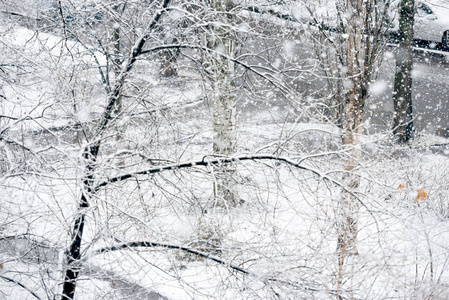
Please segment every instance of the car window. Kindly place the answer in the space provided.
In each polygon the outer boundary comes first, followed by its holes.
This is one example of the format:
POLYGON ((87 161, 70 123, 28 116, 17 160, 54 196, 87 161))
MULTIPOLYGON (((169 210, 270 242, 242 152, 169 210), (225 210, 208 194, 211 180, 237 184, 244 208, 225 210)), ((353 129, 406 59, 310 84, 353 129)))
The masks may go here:
POLYGON ((416 11, 418 16, 421 17, 423 17, 434 14, 430 7, 423 3, 418 3, 416 7, 416 11))

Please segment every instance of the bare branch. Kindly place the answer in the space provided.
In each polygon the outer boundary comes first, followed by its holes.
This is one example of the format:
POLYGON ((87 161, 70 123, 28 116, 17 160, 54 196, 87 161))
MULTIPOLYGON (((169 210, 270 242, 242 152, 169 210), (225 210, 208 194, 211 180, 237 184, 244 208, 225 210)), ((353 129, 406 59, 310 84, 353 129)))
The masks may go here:
POLYGON ((235 58, 210 48, 202 46, 195 45, 177 44, 169 44, 171 45, 166 45, 154 47, 153 48, 142 51, 141 54, 145 54, 163 50, 170 49, 195 49, 200 50, 211 53, 222 57, 244 68, 245 69, 250 71, 264 79, 284 93, 294 93, 291 89, 285 85, 277 81, 274 76, 270 76, 271 74, 261 72, 256 69, 266 69, 265 67, 259 66, 255 66, 247 64, 235 58))
MULTIPOLYGON (((145 241, 135 241, 107 247, 102 248, 94 251, 94 253, 85 257, 87 259, 92 256, 98 255, 109 252, 116 251, 125 250, 129 250, 132 248, 146 247, 147 248, 163 248, 171 250, 181 250, 191 254, 198 255, 199 257, 211 260, 219 264, 229 268, 242 274, 247 275, 253 276, 259 278, 263 282, 267 283, 270 282, 274 282, 293 287, 299 289, 316 292, 322 290, 318 288, 313 288, 308 285, 307 286, 278 279, 273 277, 263 278, 248 270, 232 264, 225 261, 221 259, 206 253, 197 250, 182 246, 164 243, 145 241)), ((328 290, 329 292, 335 294, 335 291, 328 290)))
POLYGON ((249 155, 226 158, 218 158, 210 160, 193 161, 177 164, 173 164, 149 169, 126 174, 111 178, 99 184, 95 187, 95 191, 97 191, 101 188, 109 184, 126 180, 134 177, 138 175, 143 175, 154 174, 169 170, 174 170, 194 167, 196 166, 207 167, 212 165, 216 165, 235 162, 244 161, 269 160, 272 160, 285 163, 296 168, 309 171, 318 176, 342 187, 342 184, 316 169, 304 166, 299 164, 295 161, 287 157, 281 157, 273 155, 268 155, 264 154, 262 155, 249 155))
POLYGON ((1 275, 0 274, 0 278, 8 282, 14 283, 15 284, 19 286, 27 291, 37 299, 41 299, 38 295, 29 288, 27 287, 23 284, 11 278, 1 275))
MULTIPOLYGON (((197 255, 200 257, 208 259, 230 268, 241 273, 246 274, 250 274, 250 272, 240 267, 231 264, 226 262, 221 259, 206 253, 193 249, 181 246, 170 244, 154 242, 144 241, 139 241, 137 242, 131 242, 125 243, 118 245, 106 247, 100 249, 95 251, 92 255, 97 255, 113 251, 125 250, 130 248, 145 247, 149 248, 152 247, 158 247, 168 249, 182 250, 188 253, 197 255)), ((89 256, 85 257, 88 258, 89 256)))

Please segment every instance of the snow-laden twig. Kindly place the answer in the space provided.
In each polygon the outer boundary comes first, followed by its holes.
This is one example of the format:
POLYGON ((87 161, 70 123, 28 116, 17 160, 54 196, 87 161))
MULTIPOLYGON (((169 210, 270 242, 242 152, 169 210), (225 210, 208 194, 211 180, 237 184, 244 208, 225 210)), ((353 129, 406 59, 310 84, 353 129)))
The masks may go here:
POLYGON ((293 94, 293 91, 287 86, 278 81, 273 74, 270 74, 273 70, 267 68, 262 66, 256 65, 251 65, 246 63, 242 61, 237 58, 230 56, 210 48, 204 46, 185 44, 169 44, 155 47, 142 51, 141 54, 145 54, 164 50, 171 49, 193 49, 200 50, 205 52, 212 53, 230 61, 242 67, 247 70, 252 72, 258 76, 266 80, 281 91, 287 94, 293 94), (263 72, 263 70, 270 72, 270 73, 263 72))
POLYGON ((1 275, 0 274, 0 278, 4 280, 5 281, 13 283, 19 286, 27 291, 37 299, 41 299, 35 292, 18 281, 17 281, 14 279, 1 275))
POLYGON ((328 172, 322 172, 317 169, 307 166, 302 165, 296 161, 288 157, 265 154, 261 154, 259 155, 246 155, 224 158, 205 159, 208 157, 204 157, 201 161, 192 161, 150 168, 148 169, 129 173, 110 178, 96 185, 93 189, 94 193, 98 191, 102 188, 110 184, 127 180, 128 179, 133 178, 139 175, 145 175, 156 174, 164 171, 175 170, 197 167, 210 167, 208 166, 244 161, 249 161, 270 160, 284 163, 298 169, 310 172, 317 176, 321 180, 325 180, 339 187, 352 196, 364 207, 369 211, 371 211, 355 192, 346 187, 343 183, 338 180, 328 176, 328 172))
POLYGON ((297 162, 287 157, 283 157, 265 154, 259 155, 248 155, 225 158, 206 159, 206 157, 199 161, 193 161, 156 167, 112 177, 105 181, 100 183, 95 187, 95 191, 97 191, 101 188, 109 184, 126 180, 139 175, 146 175, 159 173, 163 171, 189 168, 199 166, 204 167, 235 162, 244 161, 269 160, 279 161, 303 170, 309 171, 321 178, 326 179, 342 187, 342 184, 334 179, 329 177, 325 174, 316 169, 298 164, 297 162))
MULTIPOLYGON (((317 292, 322 290, 319 288, 314 288, 309 286, 301 285, 291 282, 272 277, 263 278, 252 272, 246 269, 232 264, 212 255, 197 250, 182 246, 165 243, 146 241, 136 241, 119 244, 112 246, 104 247, 97 250, 93 251, 93 253, 84 257, 84 260, 87 260, 88 258, 108 252, 124 250, 129 250, 133 248, 145 247, 146 248, 162 248, 172 250, 181 250, 186 252, 192 254, 196 255, 202 258, 211 260, 232 270, 242 274, 252 276, 259 279, 266 284, 272 282, 290 286, 295 288, 304 290, 317 292)), ((331 293, 335 294, 335 291, 328 291, 331 293)))

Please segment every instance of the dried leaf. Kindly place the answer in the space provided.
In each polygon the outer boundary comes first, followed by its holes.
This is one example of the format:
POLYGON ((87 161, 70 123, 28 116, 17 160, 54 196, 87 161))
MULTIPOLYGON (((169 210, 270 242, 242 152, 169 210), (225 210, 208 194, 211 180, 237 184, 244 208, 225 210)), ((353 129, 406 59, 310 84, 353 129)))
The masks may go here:
POLYGON ((420 199, 421 201, 424 200, 427 196, 427 195, 423 188, 419 188, 417 191, 417 195, 415 200, 417 203, 420 199))

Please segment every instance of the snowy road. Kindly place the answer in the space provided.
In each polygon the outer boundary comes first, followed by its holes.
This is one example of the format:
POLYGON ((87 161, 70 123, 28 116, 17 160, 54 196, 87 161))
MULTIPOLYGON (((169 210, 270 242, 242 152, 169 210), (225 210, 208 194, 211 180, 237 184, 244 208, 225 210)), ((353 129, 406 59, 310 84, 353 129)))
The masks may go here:
MULTIPOLYGON (((449 52, 419 48, 415 48, 414 55, 413 88, 413 107, 417 132, 449 137, 449 52)), ((366 132, 371 133, 381 132, 392 128, 393 114, 393 98, 392 100, 395 66, 395 46, 390 46, 384 54, 384 60, 379 72, 379 76, 370 89, 370 96, 365 106, 366 116, 365 126, 366 132)), ((274 123, 285 122, 287 111, 292 108, 283 101, 279 100, 283 97, 274 97, 260 101, 240 101, 239 106, 242 121, 248 121, 256 119, 274 123)), ((315 95, 314 97, 326 97, 328 93, 326 86, 326 78, 316 73, 304 74, 298 84, 298 91, 307 95, 315 95)), ((309 43, 297 41, 293 51, 298 61, 311 59, 316 54, 309 43)), ((258 46, 253 46, 256 50, 258 46)), ((292 54, 288 52, 287 56, 292 54)))
MULTIPOLYGON (((413 79, 413 105, 415 120, 415 126, 418 132, 422 132, 444 136, 448 137, 449 133, 449 52, 446 56, 441 52, 429 52, 424 50, 422 51, 415 51, 414 56, 415 60, 414 64, 413 79)), ((386 52, 386 58, 381 69, 379 78, 376 82, 376 88, 372 89, 372 95, 367 104, 367 114, 369 117, 369 132, 376 132, 390 128, 393 116, 393 103, 392 99, 395 63, 394 52, 386 52)))

